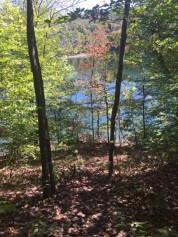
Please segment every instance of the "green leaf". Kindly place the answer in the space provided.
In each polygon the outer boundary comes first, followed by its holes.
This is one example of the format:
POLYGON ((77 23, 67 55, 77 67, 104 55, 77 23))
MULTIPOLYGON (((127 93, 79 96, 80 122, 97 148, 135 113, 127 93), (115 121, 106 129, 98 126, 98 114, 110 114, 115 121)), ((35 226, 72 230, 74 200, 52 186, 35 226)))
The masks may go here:
POLYGON ((0 213, 3 214, 15 212, 17 209, 15 204, 12 204, 6 201, 0 201, 0 213))

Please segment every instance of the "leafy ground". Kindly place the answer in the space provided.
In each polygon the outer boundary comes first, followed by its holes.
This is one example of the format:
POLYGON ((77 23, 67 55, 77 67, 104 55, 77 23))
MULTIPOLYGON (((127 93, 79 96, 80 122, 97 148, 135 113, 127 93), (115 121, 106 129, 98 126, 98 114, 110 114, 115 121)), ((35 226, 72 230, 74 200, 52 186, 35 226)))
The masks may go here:
POLYGON ((166 236, 178 236, 178 227, 176 224, 178 207, 177 203, 178 197, 178 187, 176 182, 176 178, 177 167, 173 161, 175 157, 172 156, 168 159, 161 154, 154 154, 148 151, 128 146, 124 146, 116 149, 115 167, 116 172, 111 180, 107 180, 107 145, 103 144, 89 145, 82 144, 80 148, 76 161, 76 173, 73 167, 65 168, 71 158, 65 159, 57 155, 55 158, 55 168, 58 180, 56 195, 52 198, 47 200, 42 200, 40 190, 40 165, 37 163, 32 165, 15 167, 13 170, 9 170, 4 161, 1 162, 0 179, 1 185, 0 194, 1 198, 0 205, 0 236, 77 236, 81 237, 86 236, 100 236, 109 237, 115 236, 122 237, 131 236, 140 237, 149 236, 153 237, 166 236))

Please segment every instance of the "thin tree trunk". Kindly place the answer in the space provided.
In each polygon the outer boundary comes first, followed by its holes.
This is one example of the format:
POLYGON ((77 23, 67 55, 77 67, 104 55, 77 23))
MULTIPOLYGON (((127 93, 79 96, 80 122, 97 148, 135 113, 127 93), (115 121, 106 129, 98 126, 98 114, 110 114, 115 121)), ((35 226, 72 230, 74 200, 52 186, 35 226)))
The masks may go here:
POLYGON ((107 141, 109 145, 109 112, 108 103, 107 94, 105 97, 106 111, 106 115, 107 129, 107 141))
POLYGON ((106 84, 107 82, 107 71, 106 73, 107 69, 105 67, 104 76, 104 81, 105 85, 104 87, 104 91, 105 97, 104 95, 105 100, 106 110, 106 124, 107 122, 106 126, 107 138, 108 145, 109 143, 109 112, 108 97, 106 84))
POLYGON ((94 69, 95 61, 93 58, 92 67, 90 82, 90 85, 91 89, 90 98, 91 112, 91 121, 92 125, 91 123, 92 129, 92 140, 94 144, 94 132, 95 134, 94 127, 94 116, 93 101, 93 94, 92 89, 93 85, 93 81, 94 69))
POLYGON ((94 127, 94 115, 93 102, 93 95, 91 91, 90 97, 90 101, 91 105, 90 103, 91 107, 91 119, 92 133, 92 140, 94 144, 94 132, 95 134, 94 127))
POLYGON ((34 29, 33 14, 33 1, 31 0, 27 0, 27 36, 29 56, 30 57, 31 69, 33 74, 34 84, 36 99, 38 117, 39 137, 39 143, 41 156, 42 172, 42 179, 43 197, 46 198, 50 197, 55 191, 55 186, 53 176, 53 169, 51 159, 51 152, 49 135, 48 126, 48 122, 46 114, 46 109, 44 91, 43 83, 40 64, 38 54, 34 29))
MULTIPOLYGON (((46 43, 45 41, 43 48, 43 59, 45 57, 46 51, 46 43)), ((50 21, 48 23, 48 28, 52 27, 51 26, 51 18, 50 21)), ((48 33, 46 31, 45 37, 47 41, 48 38, 48 33)))
MULTIPOLYGON (((137 147, 138 143, 137 134, 134 122, 133 109, 132 107, 131 110, 131 117, 134 131, 135 137, 135 144, 137 147)), ((131 103, 132 105, 132 102, 131 103)))
POLYGON ((120 117, 120 113, 119 115, 119 119, 118 117, 119 123, 119 138, 120 148, 122 146, 121 135, 121 130, 120 117))
POLYGON ((143 135, 144 141, 146 137, 146 133, 145 118, 145 87, 143 83, 142 87, 143 99, 142 107, 143 105, 143 135))
POLYGON ((45 127, 47 136, 46 137, 46 143, 48 154, 47 152, 48 157, 47 155, 49 169, 50 181, 50 193, 51 191, 50 196, 51 196, 55 193, 56 189, 55 188, 55 181, 53 167, 52 160, 51 149, 51 145, 49 132, 48 121, 47 116, 45 116, 45 127))
POLYGON ((99 141, 100 138, 100 117, 99 108, 97 111, 97 135, 99 141))
MULTIPOLYGON (((58 119, 59 120, 58 116, 59 118, 58 111, 54 110, 54 119, 58 127, 59 125, 58 121, 59 123, 58 119)), ((59 126, 58 128, 57 126, 56 133, 56 138, 59 145, 60 139, 59 126)))
POLYGON ((114 103, 112 111, 111 122, 110 140, 109 159, 109 177, 111 177, 113 173, 113 162, 114 150, 115 144, 114 146, 115 140, 114 142, 115 128, 115 122, 119 104, 120 102, 120 97, 121 85, 123 69, 123 64, 125 49, 127 34, 127 24, 129 13, 130 8, 130 4, 131 0, 125 0, 124 15, 123 17, 122 28, 121 36, 120 47, 119 59, 118 68, 116 79, 115 92, 115 96, 114 103))

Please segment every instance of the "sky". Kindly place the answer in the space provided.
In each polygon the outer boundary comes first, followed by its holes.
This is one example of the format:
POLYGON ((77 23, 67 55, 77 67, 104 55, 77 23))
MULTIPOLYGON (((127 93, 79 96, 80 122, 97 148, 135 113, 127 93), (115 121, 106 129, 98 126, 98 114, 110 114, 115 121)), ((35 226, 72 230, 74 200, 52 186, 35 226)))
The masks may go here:
POLYGON ((111 1, 109 0, 87 0, 82 3, 80 3, 80 7, 83 8, 91 9, 93 7, 98 4, 99 5, 106 4, 104 3, 108 3, 111 1))

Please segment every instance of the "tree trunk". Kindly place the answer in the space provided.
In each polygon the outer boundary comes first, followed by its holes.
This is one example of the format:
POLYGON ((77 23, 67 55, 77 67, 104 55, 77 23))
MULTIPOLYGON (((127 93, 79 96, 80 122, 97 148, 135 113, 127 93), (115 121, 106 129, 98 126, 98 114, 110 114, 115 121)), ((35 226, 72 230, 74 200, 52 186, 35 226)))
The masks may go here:
MULTIPOLYGON (((137 134, 136 129, 134 122, 133 109, 131 106, 131 118, 134 132, 135 138, 135 146, 139 145, 138 144, 137 134)), ((132 104, 132 101, 129 102, 132 104)))
POLYGON ((105 67, 104 78, 104 84, 105 82, 104 91, 104 96, 106 108, 106 126, 107 140, 108 145, 109 143, 109 111, 108 98, 107 89, 106 84, 107 86, 106 82, 107 84, 107 74, 106 70, 107 70, 105 67))
POLYGON ((109 112, 108 101, 107 94, 105 97, 106 111, 106 115, 107 129, 107 141, 109 145, 109 112))
MULTIPOLYGON (((49 132, 48 121, 47 116, 45 116, 45 127, 47 136, 46 137, 46 143, 48 154, 47 152, 47 157, 49 169, 50 181, 50 196, 52 196, 55 192, 56 191, 55 186, 55 181, 53 167, 52 160, 51 149, 51 145, 49 132)), ((45 111, 46 113, 46 110, 45 111)))
POLYGON ((51 151, 49 134, 48 127, 48 122, 46 114, 46 109, 44 91, 43 83, 40 64, 38 54, 38 50, 37 50, 33 18, 33 1, 31 0, 27 0, 27 34, 28 48, 31 66, 31 69, 33 74, 35 94, 36 96, 36 100, 38 117, 39 139, 39 143, 41 156, 42 172, 42 179, 43 197, 46 198, 50 197, 55 191, 55 186, 53 176, 53 168, 51 158, 51 151))
POLYGON ((91 119, 92 133, 92 140, 94 144, 94 138, 95 140, 94 135, 95 131, 94 130, 94 116, 93 101, 93 91, 92 93, 93 85, 93 79, 94 71, 95 61, 93 58, 92 64, 92 68, 90 82, 91 91, 90 95, 90 99, 91 113, 91 119))
POLYGON ((122 145, 121 134, 121 130, 120 117, 120 113, 119 111, 119 116, 118 120, 119 124, 119 138, 120 148, 122 145))
POLYGON ((95 134, 94 127, 94 115, 93 102, 93 95, 91 91, 90 98, 91 112, 91 119, 92 133, 92 140, 94 144, 94 132, 95 134))
POLYGON ((121 37, 120 46, 119 60, 118 65, 118 69, 116 78, 115 93, 114 105, 113 106, 111 120, 110 142, 109 157, 109 177, 111 177, 113 173, 113 162, 114 150, 115 144, 114 146, 115 140, 114 142, 115 128, 115 122, 119 104, 120 102, 120 97, 121 85, 123 69, 123 61, 124 57, 126 40, 127 36, 127 24, 129 13, 130 8, 130 4, 131 0, 125 0, 124 14, 123 18, 122 27, 121 37))
POLYGON ((98 142, 100 138, 100 114, 99 109, 98 107, 97 114, 97 132, 98 142))
POLYGON ((145 121, 145 87, 143 83, 142 87, 143 99, 142 107, 143 105, 143 138, 145 141, 146 136, 146 132, 145 121))

